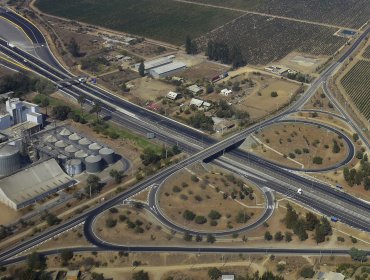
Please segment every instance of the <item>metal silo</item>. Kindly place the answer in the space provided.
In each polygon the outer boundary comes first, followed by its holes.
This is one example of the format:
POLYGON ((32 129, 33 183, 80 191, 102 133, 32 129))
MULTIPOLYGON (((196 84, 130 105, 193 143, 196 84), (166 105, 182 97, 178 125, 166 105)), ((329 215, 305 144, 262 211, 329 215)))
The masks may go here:
POLYGON ((96 155, 98 154, 100 149, 102 149, 102 145, 101 147, 100 145, 96 143, 93 143, 88 146, 90 147, 88 147, 91 152, 96 155))
POLYGON ((72 134, 68 129, 64 128, 59 132, 59 135, 67 137, 72 134))
POLYGON ((82 161, 78 159, 71 159, 66 162, 65 168, 68 175, 72 176, 77 175, 81 173, 82 173, 82 161))
POLYGON ((6 176, 20 169, 21 165, 21 162, 20 155, 18 147, 11 145, 6 145, 2 147, 0 147, 0 176, 6 176))
POLYGON ((85 138, 81 138, 83 139, 80 139, 78 143, 79 143, 79 145, 83 146, 87 146, 91 144, 92 143, 89 139, 85 138))
POLYGON ((63 149, 68 146, 68 144, 62 140, 58 141, 55 143, 55 145, 58 149, 59 148, 63 149))
POLYGON ((99 149, 99 154, 108 165, 113 163, 115 158, 115 154, 113 150, 105 147, 100 150, 99 149))
POLYGON ((78 134, 74 133, 72 134, 68 137, 70 141, 77 143, 81 138, 78 134))
POLYGON ((70 145, 65 148, 65 152, 66 152, 71 156, 73 156, 78 150, 78 148, 74 147, 76 146, 70 145))
POLYGON ((88 157, 88 155, 84 150, 81 150, 77 151, 74 155, 74 157, 77 159, 85 160, 86 157, 88 157))
POLYGON ((90 156, 86 157, 85 162, 86 172, 91 173, 97 173, 101 171, 102 169, 102 160, 101 156, 97 155, 98 156, 90 156))

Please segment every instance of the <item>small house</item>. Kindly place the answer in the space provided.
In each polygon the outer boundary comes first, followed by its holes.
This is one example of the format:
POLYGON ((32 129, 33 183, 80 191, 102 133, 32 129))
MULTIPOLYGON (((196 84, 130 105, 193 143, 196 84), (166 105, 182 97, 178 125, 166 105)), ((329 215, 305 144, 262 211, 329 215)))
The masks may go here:
POLYGON ((195 84, 193 85, 192 85, 188 87, 187 86, 187 90, 188 90, 194 95, 200 94, 203 90, 202 88, 195 84))
POLYGON ((181 94, 171 91, 166 95, 166 98, 172 100, 176 100, 179 96, 181 94))
POLYGON ((230 96, 228 95, 232 93, 232 90, 230 90, 226 88, 222 90, 221 90, 220 94, 224 96, 230 96))

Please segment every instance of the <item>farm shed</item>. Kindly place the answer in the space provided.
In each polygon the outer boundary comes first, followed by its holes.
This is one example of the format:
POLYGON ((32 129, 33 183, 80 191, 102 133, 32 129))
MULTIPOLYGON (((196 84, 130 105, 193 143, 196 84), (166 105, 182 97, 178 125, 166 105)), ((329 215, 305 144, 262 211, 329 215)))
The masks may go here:
POLYGON ((178 72, 182 70, 186 69, 186 64, 185 64, 181 62, 172 62, 174 63, 167 64, 150 70, 149 73, 152 77, 157 78, 163 78, 169 76, 178 72))

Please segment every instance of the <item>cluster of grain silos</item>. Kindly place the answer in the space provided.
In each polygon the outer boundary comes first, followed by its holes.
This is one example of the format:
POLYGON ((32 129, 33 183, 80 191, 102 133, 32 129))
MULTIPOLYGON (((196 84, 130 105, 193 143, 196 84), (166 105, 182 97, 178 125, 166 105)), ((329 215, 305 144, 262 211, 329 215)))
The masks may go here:
POLYGON ((53 134, 47 133, 41 137, 42 143, 39 147, 43 149, 48 148, 53 149, 54 154, 51 152, 46 154, 57 157, 60 165, 64 167, 65 171, 71 176, 79 174, 84 170, 88 173, 97 173, 102 171, 106 166, 115 162, 115 154, 113 150, 94 142, 80 134, 64 127, 56 130, 53 134))
POLYGON ((21 168, 21 159, 20 152, 18 146, 8 144, 1 147, 0 148, 0 176, 6 176, 14 172, 15 172, 21 168))

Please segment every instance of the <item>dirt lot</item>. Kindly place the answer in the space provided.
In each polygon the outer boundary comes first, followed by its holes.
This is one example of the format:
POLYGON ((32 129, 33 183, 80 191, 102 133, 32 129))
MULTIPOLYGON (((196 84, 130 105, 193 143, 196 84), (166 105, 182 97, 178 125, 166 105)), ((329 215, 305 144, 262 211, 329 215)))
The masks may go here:
POLYGON ((291 124, 284 123, 282 124, 276 124, 263 129, 257 134, 253 135, 251 140, 256 142, 251 145, 253 153, 261 155, 273 161, 295 168, 321 168, 330 166, 344 159, 348 151, 348 148, 343 140, 338 138, 336 134, 332 132, 314 125, 309 125, 293 123, 291 124), (313 158, 319 156, 323 159, 321 164, 313 164, 313 158), (333 153, 334 139, 337 143, 340 150, 338 153, 333 153))
MULTIPOLYGON (((289 103, 299 89, 301 87, 296 83, 290 82, 282 79, 269 76, 259 76, 252 74, 247 74, 249 78, 256 84, 252 92, 245 97, 237 101, 236 107, 241 110, 246 110, 250 115, 251 121, 257 120, 266 116, 277 110, 281 107, 289 103), (277 93, 277 97, 272 97, 270 93, 274 91, 278 92, 277 93)), ((238 79, 242 79, 239 76, 238 79)))
POLYGON ((315 73, 318 67, 324 63, 328 58, 328 56, 321 55, 315 56, 311 56, 307 54, 303 54, 295 52, 292 52, 282 59, 279 61, 275 63, 292 69, 299 72, 311 75, 315 73))
POLYGON ((203 61, 203 62, 197 65, 195 65, 189 68, 182 72, 179 76, 182 77, 187 80, 195 82, 195 81, 204 79, 208 81, 212 79, 213 77, 225 72, 229 69, 228 68, 220 64, 209 61, 203 61))
POLYGON ((0 225, 7 225, 16 221, 22 216, 22 211, 16 211, 10 208, 4 204, 0 203, 0 212, 2 213, 0 217, 0 225))
MULTIPOLYGON (((263 211, 263 202, 258 189, 252 186, 253 192, 258 194, 256 199, 253 194, 251 198, 238 195, 240 188, 237 184, 227 180, 225 176, 220 174, 211 174, 202 176, 200 181, 190 173, 186 171, 180 171, 166 181, 160 191, 159 200, 161 208, 164 214, 177 224, 194 229, 206 231, 212 231, 223 230, 241 227, 251 223, 259 218, 263 211), (197 216, 194 220, 185 219, 183 215, 186 210, 190 211, 197 215, 205 218, 204 222, 197 222, 197 216), (213 210, 217 211, 220 217, 212 219, 208 214, 213 210), (243 217, 238 221, 238 215, 247 215, 243 217), (232 193, 235 193, 235 199, 231 198, 232 193)), ((244 188, 249 189, 249 185, 246 184, 244 188)), ((241 184, 245 183, 241 180, 241 184)))
POLYGON ((175 86, 165 82, 147 77, 142 77, 144 78, 139 78, 134 80, 129 83, 133 85, 133 87, 130 91, 126 96, 129 100, 134 101, 137 103, 144 103, 144 105, 146 101, 158 101, 158 99, 165 97, 169 91, 175 91, 175 86), (141 102, 138 102, 137 98, 141 100, 141 102))

